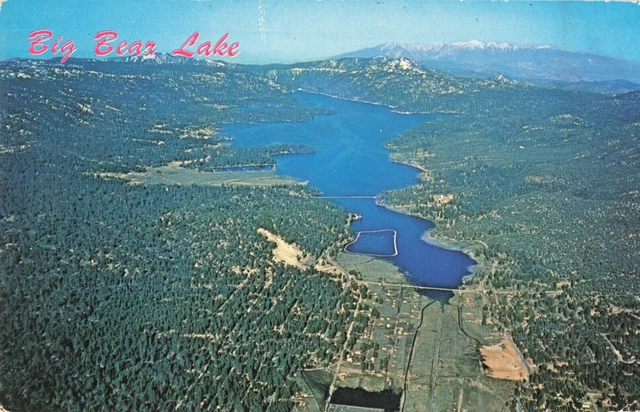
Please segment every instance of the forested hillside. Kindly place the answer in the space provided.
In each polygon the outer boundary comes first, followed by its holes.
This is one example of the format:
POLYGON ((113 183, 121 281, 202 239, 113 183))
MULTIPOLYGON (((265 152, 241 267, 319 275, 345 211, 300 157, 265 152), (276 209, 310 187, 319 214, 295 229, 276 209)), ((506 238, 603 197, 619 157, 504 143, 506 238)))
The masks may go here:
POLYGON ((311 259, 348 236, 347 215, 302 186, 259 188, 181 186, 133 186, 119 180, 96 177, 105 172, 129 172, 179 160, 191 167, 212 168, 216 166, 276 163, 270 155, 301 148, 232 149, 222 145, 228 137, 216 133, 221 123, 239 121, 305 120, 312 114, 258 75, 219 71, 211 74, 190 73, 187 66, 147 71, 130 64, 82 62, 84 66, 11 61, 1 66, 0 235, 0 343, 0 403, 11 410, 168 410, 176 407, 235 410, 291 410, 291 396, 297 389, 294 377, 302 367, 322 365, 332 361, 342 349, 358 296, 332 275, 278 264, 272 259, 273 244, 257 232, 262 227, 299 246, 311 259), (263 109, 244 110, 247 105, 263 109))
POLYGON ((612 404, 620 408, 638 399, 640 392, 636 355, 640 349, 638 285, 640 202, 638 195, 640 148, 640 107, 636 94, 594 102, 575 95, 575 104, 569 107, 541 110, 527 100, 513 109, 518 117, 496 113, 492 121, 470 117, 453 121, 444 118, 406 134, 392 145, 403 158, 413 160, 430 170, 428 181, 419 186, 388 194, 386 201, 437 222, 435 236, 478 245, 472 249, 487 263, 469 283, 479 283, 488 289, 513 290, 512 295, 496 294, 485 308, 516 340, 539 367, 532 380, 539 385, 522 387, 523 405, 544 406, 553 410, 579 408, 588 393, 604 393, 599 404, 612 404), (447 204, 436 201, 442 195, 453 196, 447 204))

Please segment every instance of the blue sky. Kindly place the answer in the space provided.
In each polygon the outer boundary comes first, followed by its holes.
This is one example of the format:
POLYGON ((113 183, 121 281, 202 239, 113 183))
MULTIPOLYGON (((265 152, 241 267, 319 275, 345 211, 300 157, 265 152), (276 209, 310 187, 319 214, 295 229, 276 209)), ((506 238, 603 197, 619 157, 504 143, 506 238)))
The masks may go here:
MULTIPOLYGON (((224 33, 229 33, 229 42, 240 42, 240 53, 233 61, 240 63, 267 63, 317 60, 390 41, 404 43, 424 43, 464 41, 471 40, 507 42, 518 44, 550 44, 566 50, 583 51, 640 61, 640 5, 631 3, 524 1, 495 2, 473 1, 359 0, 136 0, 105 1, 85 0, 0 0, 0 59, 29 56, 29 33, 38 29, 50 29, 56 37, 62 35, 63 41, 74 40, 77 50, 72 57, 93 57, 94 34, 102 30, 116 30, 121 41, 156 41, 159 51, 169 52, 178 47, 195 31, 200 31, 200 41, 210 40, 215 43, 224 33)), ((47 53, 42 58, 56 57, 47 53)))

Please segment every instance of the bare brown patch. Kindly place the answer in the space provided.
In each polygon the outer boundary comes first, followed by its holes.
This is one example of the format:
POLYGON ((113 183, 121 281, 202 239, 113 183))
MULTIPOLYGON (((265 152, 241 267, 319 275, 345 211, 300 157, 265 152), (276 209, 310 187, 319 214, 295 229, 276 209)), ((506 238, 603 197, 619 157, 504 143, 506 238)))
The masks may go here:
POLYGON ((297 267, 303 269, 306 267, 303 263, 303 252, 294 244, 290 244, 286 242, 280 237, 264 229, 260 228, 257 232, 264 236, 270 241, 276 243, 276 247, 272 252, 275 261, 284 263, 286 265, 297 267))
POLYGON ((479 349, 483 358, 483 363, 487 366, 488 370, 487 375, 494 378, 515 381, 522 381, 528 379, 528 371, 521 358, 515 345, 504 336, 501 342, 492 346, 484 346, 479 349))
POLYGON ((445 194, 447 195, 441 194, 435 194, 437 195, 433 195, 433 199, 436 205, 439 206, 443 206, 447 204, 448 204, 454 200, 454 195, 450 194, 445 194))

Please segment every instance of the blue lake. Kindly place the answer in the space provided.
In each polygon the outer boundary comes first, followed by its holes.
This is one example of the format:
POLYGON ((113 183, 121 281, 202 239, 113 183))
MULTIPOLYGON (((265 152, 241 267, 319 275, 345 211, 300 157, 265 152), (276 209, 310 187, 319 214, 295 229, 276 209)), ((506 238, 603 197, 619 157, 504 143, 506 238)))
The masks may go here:
POLYGON ((381 229, 383 230, 369 231, 362 231, 358 232, 353 242, 346 245, 344 249, 349 253, 353 253, 364 254, 377 257, 393 257, 398 254, 397 241, 397 232, 392 229, 381 229))
MULTIPOLYGON (((424 122, 436 115, 408 115, 395 113, 386 107, 342 100, 314 94, 296 93, 297 97, 305 107, 333 109, 335 114, 317 115, 312 121, 256 124, 234 124, 224 126, 221 133, 235 137, 231 144, 235 147, 260 147, 276 144, 303 144, 311 146, 318 151, 313 154, 278 156, 278 173, 303 181, 308 181, 310 186, 318 189, 334 203, 364 218, 352 222, 353 231, 375 231, 387 229, 396 231, 395 243, 398 255, 385 258, 401 269, 413 284, 428 286, 454 288, 460 285, 463 277, 469 274, 468 268, 475 262, 462 252, 448 250, 431 245, 422 240, 424 233, 434 225, 425 220, 392 211, 386 208, 376 205, 374 196, 384 191, 402 188, 418 183, 418 170, 412 167, 392 162, 389 157, 390 153, 383 145, 406 130, 424 122), (342 196, 362 196, 371 198, 339 198, 342 196)), ((376 236, 363 236, 361 245, 360 239, 347 250, 351 251, 387 255, 386 251, 391 250, 389 236, 379 236, 381 244, 374 245, 376 236)))

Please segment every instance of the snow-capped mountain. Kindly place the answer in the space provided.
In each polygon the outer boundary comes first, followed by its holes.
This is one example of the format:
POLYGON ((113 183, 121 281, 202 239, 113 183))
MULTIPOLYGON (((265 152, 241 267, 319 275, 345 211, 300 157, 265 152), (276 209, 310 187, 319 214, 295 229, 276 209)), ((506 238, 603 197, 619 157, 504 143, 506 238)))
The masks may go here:
POLYGON ((624 80, 635 83, 640 83, 640 63, 586 53, 572 52, 558 49, 550 45, 518 45, 492 42, 488 43, 473 40, 466 42, 423 44, 409 44, 387 43, 374 47, 345 54, 337 57, 368 57, 383 56, 391 58, 405 57, 418 62, 426 67, 460 75, 490 77, 502 74, 510 78, 538 83, 551 82, 604 82, 618 80, 624 80))
POLYGON ((407 52, 423 57, 428 57, 432 59, 439 59, 462 52, 475 51, 473 52, 482 51, 492 53, 509 52, 528 48, 539 49, 550 49, 553 47, 548 45, 532 46, 520 46, 507 43, 500 43, 494 42, 484 43, 476 40, 472 40, 467 42, 440 43, 422 44, 402 44, 389 42, 377 47, 382 52, 393 54, 397 57, 403 56, 407 52))
POLYGON ((109 59, 111 61, 135 63, 156 64, 180 64, 203 65, 218 67, 226 66, 227 64, 223 62, 199 58, 188 58, 180 56, 176 56, 166 53, 156 53, 152 55, 145 54, 138 56, 132 56, 120 57, 109 59))

